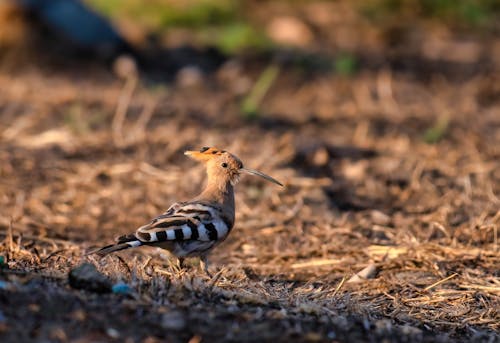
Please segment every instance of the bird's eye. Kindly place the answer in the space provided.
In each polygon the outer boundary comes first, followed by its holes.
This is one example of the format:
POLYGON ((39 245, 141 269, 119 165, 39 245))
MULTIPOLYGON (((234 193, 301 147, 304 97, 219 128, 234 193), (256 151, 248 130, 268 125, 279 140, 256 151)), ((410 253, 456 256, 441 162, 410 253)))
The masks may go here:
POLYGON ((208 148, 210 147, 202 147, 200 150, 200 152, 204 152, 210 149, 208 148))
POLYGON ((224 162, 220 165, 224 168, 227 168, 228 166, 228 164, 224 162))

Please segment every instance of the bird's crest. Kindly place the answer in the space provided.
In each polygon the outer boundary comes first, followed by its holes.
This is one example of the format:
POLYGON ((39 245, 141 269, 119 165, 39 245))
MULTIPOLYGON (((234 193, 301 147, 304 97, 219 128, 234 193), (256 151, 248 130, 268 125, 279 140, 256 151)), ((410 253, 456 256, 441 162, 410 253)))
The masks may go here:
POLYGON ((225 174, 230 175, 230 179, 233 184, 238 181, 239 174, 243 172, 252 175, 258 176, 276 184, 283 186, 280 182, 269 176, 259 171, 247 168, 244 167, 240 159, 236 156, 224 150, 213 147, 203 147, 199 150, 186 151, 185 154, 193 159, 207 163, 209 178, 210 174, 219 175, 225 174))
POLYGON ((212 159, 216 157, 219 157, 225 154, 232 155, 230 156, 236 157, 231 154, 223 150, 213 147, 204 147, 199 150, 195 150, 187 151, 184 154, 191 157, 192 158, 201 161, 207 161, 212 159))

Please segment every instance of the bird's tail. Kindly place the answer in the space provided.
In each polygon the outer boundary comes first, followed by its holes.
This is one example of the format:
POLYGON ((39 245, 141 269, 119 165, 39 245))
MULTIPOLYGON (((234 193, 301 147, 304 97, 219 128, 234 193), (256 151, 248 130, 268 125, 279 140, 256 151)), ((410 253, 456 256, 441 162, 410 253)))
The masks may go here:
POLYGON ((89 252, 88 251, 87 255, 96 254, 102 257, 110 253, 130 248, 137 247, 144 244, 133 235, 128 236, 122 236, 118 238, 118 242, 89 252))

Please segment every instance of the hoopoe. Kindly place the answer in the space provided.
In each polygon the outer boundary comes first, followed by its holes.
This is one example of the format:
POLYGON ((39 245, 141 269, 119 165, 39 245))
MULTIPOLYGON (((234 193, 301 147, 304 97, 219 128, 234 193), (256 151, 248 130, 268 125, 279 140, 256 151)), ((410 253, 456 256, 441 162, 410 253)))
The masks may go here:
POLYGON ((93 252, 103 256, 113 252, 125 249, 138 247, 144 245, 161 247, 169 251, 178 258, 181 268, 185 257, 200 257, 202 268, 209 276, 207 256, 211 250, 226 239, 234 225, 235 219, 234 187, 239 180, 240 174, 244 173, 259 176, 278 185, 283 186, 280 182, 271 177, 256 170, 245 168, 239 158, 229 152, 212 147, 204 147, 198 151, 186 151, 185 155, 205 164, 208 180, 205 189, 197 196, 190 201, 174 203, 167 211, 155 218, 147 224, 138 228, 135 233, 118 237, 117 243, 102 248, 93 252))

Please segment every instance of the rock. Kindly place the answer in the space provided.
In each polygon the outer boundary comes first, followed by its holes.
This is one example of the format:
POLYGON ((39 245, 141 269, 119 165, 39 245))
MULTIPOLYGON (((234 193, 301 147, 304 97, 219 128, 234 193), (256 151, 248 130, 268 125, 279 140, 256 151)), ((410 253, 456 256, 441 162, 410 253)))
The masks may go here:
POLYGON ((370 264, 359 272, 353 275, 347 282, 348 283, 359 283, 363 282, 368 279, 371 279, 375 277, 377 273, 377 268, 375 264, 371 263, 370 264))
POLYGON ((137 63, 133 56, 129 54, 121 54, 114 60, 112 65, 113 71, 116 75, 122 79, 126 79, 130 77, 137 77, 138 73, 138 68, 137 63))
POLYGON ((313 164, 317 166, 323 166, 327 165, 330 160, 330 158, 328 150, 324 147, 321 147, 315 151, 312 160, 313 164))
POLYGON ((377 320, 375 323, 375 329, 377 333, 378 334, 382 336, 383 335, 388 335, 392 333, 393 329, 393 327, 391 321, 388 319, 380 319, 382 320, 377 320))
POLYGON ((16 286, 13 283, 5 281, 0 281, 0 290, 12 291, 16 290, 16 286))
POLYGON ((132 293, 133 289, 127 284, 122 282, 121 282, 114 284, 112 287, 112 292, 116 294, 128 294, 132 293))
POLYGON ((171 311, 173 312, 168 312, 163 314, 161 318, 161 322, 160 323, 161 327, 167 330, 181 331, 182 330, 187 326, 187 323, 184 315, 180 312, 176 311, 171 311))
POLYGON ((106 330, 106 334, 111 338, 116 339, 120 338, 120 334, 116 329, 112 328, 107 328, 106 330))
POLYGON ((187 66, 179 70, 176 76, 176 80, 177 84, 181 87, 186 87, 184 88, 193 87, 199 85, 203 82, 204 77, 203 72, 199 67, 195 66, 187 66))
POLYGON ((306 24, 297 18, 289 16, 281 16, 273 19, 267 27, 267 33, 276 43, 302 47, 312 42, 313 38, 314 38, 312 32, 306 24))
POLYGON ((110 281, 107 277, 102 274, 98 272, 94 265, 89 263, 84 263, 76 268, 72 269, 69 274, 69 283, 72 288, 85 290, 98 293, 107 293, 112 291, 112 285, 110 281))
POLYGON ((378 225, 385 226, 389 225, 391 223, 391 219, 389 216, 382 212, 377 210, 373 210, 370 212, 370 216, 373 223, 378 225))

